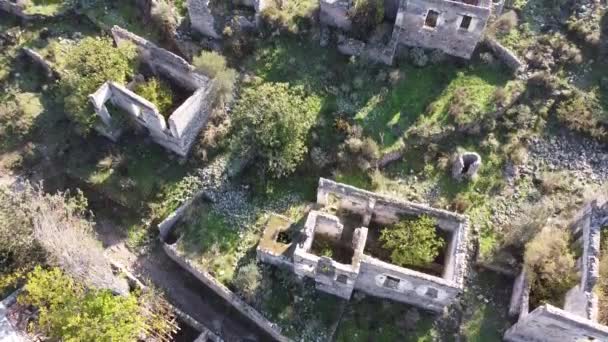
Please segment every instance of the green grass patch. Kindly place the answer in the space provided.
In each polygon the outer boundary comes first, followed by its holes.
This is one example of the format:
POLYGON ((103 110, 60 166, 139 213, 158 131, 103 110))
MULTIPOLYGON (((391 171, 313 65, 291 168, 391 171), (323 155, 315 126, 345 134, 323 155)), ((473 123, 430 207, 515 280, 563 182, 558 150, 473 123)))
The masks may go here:
POLYGON ((394 341, 413 342, 426 342, 437 341, 438 333, 433 326, 434 317, 415 308, 404 304, 367 296, 361 300, 350 300, 336 332, 336 342, 365 342, 369 341, 388 342, 394 341))

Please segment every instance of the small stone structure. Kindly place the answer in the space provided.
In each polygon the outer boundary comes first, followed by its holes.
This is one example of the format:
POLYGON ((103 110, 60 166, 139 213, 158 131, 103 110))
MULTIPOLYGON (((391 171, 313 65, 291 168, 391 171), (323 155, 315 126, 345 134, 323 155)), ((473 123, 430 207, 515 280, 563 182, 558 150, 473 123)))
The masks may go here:
POLYGON ((518 316, 518 322, 507 330, 504 337, 506 341, 516 342, 539 341, 551 342, 574 341, 608 341, 608 327, 597 323, 598 309, 598 300, 594 290, 595 285, 599 277, 600 230, 608 224, 608 202, 604 199, 597 199, 587 204, 579 213, 571 226, 574 240, 583 245, 583 254, 579 261, 581 277, 580 282, 566 294, 563 309, 547 304, 539 307, 529 313, 529 296, 530 288, 524 271, 519 275, 514 284, 509 313, 518 316))
POLYGON ((112 116, 106 106, 108 102, 122 110, 132 122, 139 126, 147 129, 152 139, 159 144, 183 157, 187 155, 198 134, 207 123, 215 98, 216 90, 212 80, 196 72, 193 67, 182 58, 164 49, 158 47, 150 42, 115 25, 111 30, 115 41, 119 44, 125 41, 133 43, 138 49, 140 58, 150 69, 154 74, 165 77, 184 89, 193 91, 192 95, 188 98, 165 120, 155 105, 123 86, 114 82, 106 82, 94 93, 89 98, 97 114, 101 120, 101 124, 97 126, 97 132, 116 142, 123 132, 123 124, 120 119, 112 116))
MULTIPOLYGON (((400 45, 437 49, 454 56, 469 59, 478 44, 482 39, 487 24, 490 19, 499 15, 502 10, 503 0, 386 0, 384 5, 385 11, 385 17, 394 20, 394 25, 391 40, 386 46, 372 53, 368 53, 368 57, 391 65, 400 45)), ((354 0, 320 0, 320 12, 319 17, 322 24, 346 31, 351 30, 354 24, 348 15, 354 4, 354 0)))
POLYGON ((453 301, 462 289, 466 268, 468 221, 466 217, 458 214, 388 197, 329 180, 321 178, 318 185, 317 202, 323 209, 309 212, 303 229, 291 240, 288 233, 294 226, 286 218, 275 216, 270 218, 257 249, 257 256, 260 261, 292 270, 299 277, 309 277, 315 280, 317 289, 347 299, 351 297, 353 290, 359 290, 371 295, 412 304, 428 310, 439 312, 453 301), (436 220, 438 229, 449 236, 441 277, 394 265, 367 254, 366 247, 377 247, 380 227, 396 224, 402 217, 428 215, 436 220), (335 247, 330 258, 315 251, 314 244, 323 241, 335 247))
POLYGON ((474 152, 464 152, 458 154, 453 162, 452 169, 452 177, 458 180, 465 179, 471 179, 475 177, 482 163, 482 160, 480 155, 474 152))

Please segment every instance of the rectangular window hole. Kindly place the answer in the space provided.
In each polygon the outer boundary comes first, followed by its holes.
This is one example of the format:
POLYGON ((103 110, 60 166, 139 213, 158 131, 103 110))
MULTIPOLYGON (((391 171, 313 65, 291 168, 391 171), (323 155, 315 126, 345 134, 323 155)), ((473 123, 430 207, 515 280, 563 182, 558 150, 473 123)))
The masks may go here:
POLYGON ((426 293, 424 294, 428 297, 436 299, 438 296, 438 290, 434 288, 432 288, 428 287, 426 293))
POLYGON ((433 10, 429 10, 426 17, 425 21, 425 25, 426 27, 435 28, 437 25, 439 16, 439 12, 433 10))
POLYGON ((400 279, 389 276, 386 276, 386 278, 383 285, 388 288, 393 289, 397 289, 400 282, 400 279))
POLYGON ((462 29, 469 30, 472 22, 472 17, 465 15, 464 15, 460 24, 460 28, 462 29))
POLYGON ((344 284, 347 284, 347 281, 348 277, 346 275, 342 274, 341 274, 337 276, 337 282, 344 284))

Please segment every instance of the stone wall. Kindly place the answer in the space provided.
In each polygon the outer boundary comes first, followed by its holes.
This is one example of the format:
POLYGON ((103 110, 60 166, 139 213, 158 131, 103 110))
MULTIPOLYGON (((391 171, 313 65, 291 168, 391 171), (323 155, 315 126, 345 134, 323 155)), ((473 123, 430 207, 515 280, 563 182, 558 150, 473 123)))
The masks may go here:
POLYGON ((157 143, 181 156, 186 156, 199 133, 207 123, 217 94, 214 81, 196 72, 194 67, 187 63, 184 59, 141 38, 115 25, 111 31, 117 43, 128 41, 133 43, 137 46, 140 58, 156 75, 166 77, 181 87, 195 92, 183 102, 166 120, 153 104, 124 87, 113 82, 108 82, 100 87, 90 98, 96 112, 100 117, 104 125, 97 128, 99 132, 116 142, 122 131, 111 117, 105 106, 106 101, 110 101, 130 115, 132 121, 148 130, 151 138, 157 143))
POLYGON ((532 341, 553 342, 578 341, 608 341, 608 327, 603 326, 574 314, 565 311, 550 305, 544 305, 539 307, 521 319, 505 333, 504 340, 512 342, 528 342, 532 341))
MULTIPOLYGON (((465 216, 405 201, 399 200, 321 178, 319 182, 317 194, 317 203, 331 210, 338 210, 360 215, 362 227, 354 228, 352 240, 353 256, 350 264, 344 264, 329 258, 312 254, 311 248, 317 233, 345 243, 343 234, 346 229, 338 217, 319 211, 311 211, 296 243, 292 258, 293 272, 300 277, 309 277, 315 279, 317 289, 346 299, 350 298, 354 288, 371 295, 412 304, 428 310, 439 312, 452 302, 463 288, 466 267, 468 220, 465 216), (372 221, 377 222, 393 223, 399 220, 405 215, 419 216, 425 214, 436 218, 440 228, 447 230, 450 234, 444 265, 443 278, 404 268, 385 262, 364 254, 369 229, 367 227, 372 221)), ((267 225, 262 241, 258 247, 258 257, 259 261, 281 264, 274 254, 268 251, 276 248, 269 240, 276 240, 276 225, 267 225)), ((350 222, 348 229, 356 227, 357 222, 350 222)))
POLYGON ((486 37, 484 43, 493 53, 498 59, 508 67, 515 72, 520 72, 524 70, 526 66, 513 52, 502 45, 494 39, 490 37, 486 37))
POLYGON ((187 0, 187 4, 189 16, 192 28, 196 31, 206 36, 216 39, 221 39, 221 35, 216 31, 215 24, 215 19, 209 7, 209 0, 187 0))
POLYGON ((289 340, 274 328, 273 324, 265 318, 256 310, 241 299, 234 293, 208 273, 201 270, 178 252, 175 247, 167 244, 163 244, 163 248, 169 257, 199 280, 218 295, 231 304, 231 306, 253 322, 261 329, 276 341, 283 342, 288 342, 289 340))
POLYGON ((338 28, 346 31, 350 30, 352 26, 352 22, 348 14, 348 12, 352 2, 351 0, 320 0, 319 5, 319 19, 322 24, 338 28))
POLYGON ((115 41, 119 43, 126 41, 133 43, 138 49, 141 60, 149 66, 155 74, 162 75, 170 79, 176 84, 183 88, 193 91, 211 86, 209 78, 197 72, 194 67, 181 57, 169 51, 159 47, 143 38, 136 35, 115 25, 111 30, 112 35, 115 41))
POLYGON ((52 64, 43 58, 40 54, 33 50, 26 47, 22 48, 22 50, 25 55, 30 58, 33 62, 41 67, 45 72, 46 78, 58 78, 59 73, 53 69, 52 64))
POLYGON ((414 305, 424 309, 439 312, 446 306, 450 304, 460 292, 462 289, 450 281, 387 263, 369 256, 364 256, 362 260, 359 276, 355 285, 355 288, 372 295, 390 299, 414 305), (392 277, 392 283, 387 281, 387 277, 392 277), (396 286, 393 285, 397 282, 396 286))
POLYGON ((401 29, 393 31, 399 34, 399 42, 409 46, 417 46, 442 50, 448 54, 464 58, 470 58, 478 43, 482 38, 486 25, 491 13, 490 0, 481 0, 479 7, 455 1, 437 0, 407 0, 402 2, 395 24, 396 28, 401 29), (430 10, 438 13, 436 27, 425 26, 425 21, 430 10), (460 28, 465 16, 471 17, 469 29, 460 28))

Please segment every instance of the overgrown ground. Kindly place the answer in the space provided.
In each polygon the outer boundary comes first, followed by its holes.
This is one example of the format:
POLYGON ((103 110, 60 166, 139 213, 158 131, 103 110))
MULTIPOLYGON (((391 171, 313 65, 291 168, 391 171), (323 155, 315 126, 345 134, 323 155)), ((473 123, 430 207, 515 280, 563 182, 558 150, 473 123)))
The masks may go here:
MULTIPOLYGON (((249 169, 235 181, 231 192, 238 195, 230 207, 202 203, 179 228, 183 236, 178 247, 207 271, 238 292, 238 273, 255 260, 255 249, 269 212, 278 212, 298 221, 304 217, 308 204, 315 201, 316 183, 320 175, 359 187, 465 213, 470 217, 473 236, 479 240, 479 259, 490 264, 508 260, 509 266, 518 266, 520 255, 503 249, 513 222, 522 216, 542 213, 533 203, 552 202, 551 210, 562 212, 579 204, 590 184, 571 170, 554 170, 545 165, 531 169, 526 146, 535 137, 553 136, 563 129, 550 107, 545 114, 536 104, 549 101, 549 93, 534 99, 528 92, 520 102, 533 107, 529 114, 519 106, 499 120, 489 118, 515 94, 529 89, 497 63, 475 56, 470 62, 448 59, 419 69, 406 60, 391 68, 340 55, 332 48, 321 48, 307 36, 297 37, 286 34, 257 41, 252 53, 237 66, 244 68, 242 87, 255 87, 264 82, 287 82, 321 98, 324 105, 308 140, 309 151, 318 148, 327 158, 329 163, 319 167, 308 157, 294 175, 279 181, 262 177, 255 169, 249 169), (362 169, 352 164, 339 163, 337 156, 346 137, 343 127, 357 126, 385 152, 403 150, 403 158, 383 169, 362 169), (475 181, 461 183, 450 178, 450 159, 457 150, 476 151, 482 156, 483 165, 475 181), (512 165, 521 165, 526 177, 507 177, 505 170, 512 165), (502 221, 495 219, 500 214, 506 218, 502 221), (499 100, 501 90, 506 99, 499 100)), ((133 5, 108 0, 88 9, 85 16, 63 19, 50 25, 50 34, 37 24, 23 28, 6 16, 0 17, 0 31, 14 35, 16 43, 3 48, 0 58, 0 81, 2 88, 0 111, 7 105, 20 107, 18 115, 0 112, 0 171, 9 169, 25 172, 39 172, 37 179, 44 179, 49 189, 79 186, 90 196, 111 209, 99 214, 118 216, 133 247, 145 245, 156 232, 145 230, 174 209, 200 185, 189 175, 209 163, 195 151, 188 162, 182 162, 142 136, 131 134, 115 145, 98 136, 80 137, 66 117, 53 85, 19 55, 19 47, 29 46, 45 53, 83 37, 100 35, 115 23, 158 42, 158 33, 147 29, 133 5)), ((451 341, 459 335, 469 341, 499 341, 507 321, 505 315, 511 281, 483 271, 475 272, 464 296, 463 314, 456 327, 441 323, 447 318, 420 312, 408 306, 374 298, 357 296, 348 303, 314 290, 314 285, 297 283, 291 274, 258 264, 261 282, 248 301, 281 327, 286 334, 298 340, 323 340, 332 335, 338 341, 451 341)), ((584 63, 555 71, 561 82, 571 83, 606 107, 600 84, 608 72, 605 64, 573 37, 584 53, 584 63)), ((543 32, 536 19, 545 15, 537 2, 518 1, 520 24, 499 39, 522 56, 543 32)))

